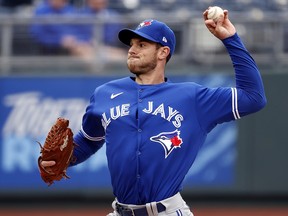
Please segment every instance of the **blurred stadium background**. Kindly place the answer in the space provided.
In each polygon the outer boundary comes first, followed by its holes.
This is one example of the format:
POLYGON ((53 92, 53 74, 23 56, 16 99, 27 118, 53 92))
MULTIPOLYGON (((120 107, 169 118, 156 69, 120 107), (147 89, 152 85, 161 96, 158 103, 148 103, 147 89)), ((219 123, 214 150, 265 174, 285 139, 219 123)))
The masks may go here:
MULTIPOLYGON (((162 20, 172 27, 176 34, 177 40, 176 54, 169 62, 166 73, 174 81, 194 81, 208 86, 234 85, 232 65, 222 44, 209 33, 203 23, 202 13, 208 6, 217 5, 229 10, 231 19, 247 48, 257 62, 263 76, 268 102, 267 108, 255 115, 246 117, 240 121, 219 126, 208 138, 185 182, 183 194, 196 216, 217 215, 245 215, 280 216, 288 215, 288 174, 287 169, 288 161, 287 128, 286 124, 288 105, 287 95, 288 71, 288 0, 127 0, 109 0, 109 7, 118 12, 121 19, 115 20, 107 18, 51 17, 33 18, 33 10, 42 0, 0 0, 0 177, 0 215, 39 215, 39 211, 48 215, 106 215, 111 210, 110 205, 113 199, 105 156, 105 149, 101 150, 97 155, 82 166, 67 172, 72 176, 70 180, 58 182, 49 188, 40 179, 37 168, 37 159, 39 152, 37 141, 43 141, 49 128, 58 115, 66 116, 70 119, 73 130, 78 130, 85 107, 90 96, 95 87, 109 80, 130 74, 126 70, 126 55, 121 55, 95 46, 93 58, 84 59, 70 55, 46 55, 38 48, 29 31, 31 23, 74 24, 93 24, 96 33, 94 40, 95 44, 101 44, 103 40, 103 26, 107 23, 121 22, 125 26, 134 28, 139 22, 147 18, 162 20)), ((78 8, 85 6, 86 0, 70 0, 71 4, 78 8)), ((126 47, 120 44, 116 46, 125 51, 126 47)))

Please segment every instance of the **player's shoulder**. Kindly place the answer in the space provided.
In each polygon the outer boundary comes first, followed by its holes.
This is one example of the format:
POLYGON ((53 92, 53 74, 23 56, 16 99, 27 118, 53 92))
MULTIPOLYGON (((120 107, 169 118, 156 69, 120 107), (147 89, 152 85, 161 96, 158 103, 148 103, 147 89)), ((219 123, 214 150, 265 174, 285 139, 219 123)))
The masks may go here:
POLYGON ((101 87, 111 87, 125 84, 129 84, 131 81, 132 80, 128 77, 123 77, 125 78, 117 78, 107 82, 102 85, 101 87))
POLYGON ((96 88, 95 92, 101 92, 106 91, 110 89, 117 88, 124 88, 129 86, 130 83, 131 85, 131 79, 129 77, 126 77, 122 78, 117 78, 109 81, 97 87, 96 88))
POLYGON ((188 81, 173 82, 171 81, 166 83, 168 84, 166 85, 167 89, 170 93, 168 93, 176 97, 180 97, 178 96, 181 95, 181 97, 186 98, 184 97, 189 97, 190 99, 191 95, 193 97, 198 94, 198 93, 200 86, 200 85, 194 82, 188 81))
POLYGON ((169 82, 167 82, 169 86, 173 86, 173 88, 177 88, 181 89, 184 88, 188 89, 195 88, 199 88, 202 86, 199 84, 194 82, 188 81, 182 82, 184 81, 180 82, 177 82, 176 80, 176 82, 169 80, 167 81, 169 82))

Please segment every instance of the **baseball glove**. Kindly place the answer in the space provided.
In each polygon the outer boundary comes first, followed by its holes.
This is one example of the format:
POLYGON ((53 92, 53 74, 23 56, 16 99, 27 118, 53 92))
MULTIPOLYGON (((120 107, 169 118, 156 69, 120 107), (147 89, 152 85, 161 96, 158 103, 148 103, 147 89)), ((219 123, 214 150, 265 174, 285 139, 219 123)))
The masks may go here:
POLYGON ((38 165, 41 177, 45 183, 47 183, 49 187, 55 180, 59 181, 63 178, 70 178, 66 174, 66 170, 71 160, 75 144, 73 142, 73 134, 72 129, 68 128, 69 124, 69 120, 59 117, 49 131, 45 141, 44 146, 43 146, 38 142, 41 148, 40 155, 38 159, 38 165), (42 161, 54 161, 57 163, 50 167, 43 167, 41 164, 42 161))

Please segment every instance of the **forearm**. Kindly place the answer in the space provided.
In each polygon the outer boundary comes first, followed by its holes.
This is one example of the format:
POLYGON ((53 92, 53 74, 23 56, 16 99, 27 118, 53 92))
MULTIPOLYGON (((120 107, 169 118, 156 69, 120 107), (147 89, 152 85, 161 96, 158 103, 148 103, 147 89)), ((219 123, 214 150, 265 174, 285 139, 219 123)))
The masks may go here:
POLYGON ((236 87, 239 97, 242 101, 239 105, 242 109, 244 115, 250 113, 257 111, 263 108, 266 103, 266 99, 262 79, 258 68, 254 60, 246 49, 242 42, 237 34, 223 40, 223 42, 229 54, 232 61, 235 72, 236 87))
POLYGON ((88 139, 83 135, 81 131, 79 131, 74 137, 74 142, 76 145, 74 149, 73 155, 73 159, 74 159, 70 164, 70 166, 73 166, 78 164, 81 163, 86 160, 92 155, 96 152, 103 146, 104 142, 104 140, 98 141, 92 141, 88 139))

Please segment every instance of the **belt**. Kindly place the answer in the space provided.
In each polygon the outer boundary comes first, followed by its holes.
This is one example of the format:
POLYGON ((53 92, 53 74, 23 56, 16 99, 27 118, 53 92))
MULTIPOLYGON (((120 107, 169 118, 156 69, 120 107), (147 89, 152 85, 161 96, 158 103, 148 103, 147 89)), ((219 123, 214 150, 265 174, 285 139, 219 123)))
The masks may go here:
MULTIPOLYGON (((116 211, 122 216, 148 216, 148 213, 146 207, 139 208, 135 209, 132 209, 125 205, 122 205, 118 203, 116 203, 116 211)), ((156 205, 158 212, 158 213, 162 212, 166 210, 166 207, 161 203, 157 203, 156 205)))

